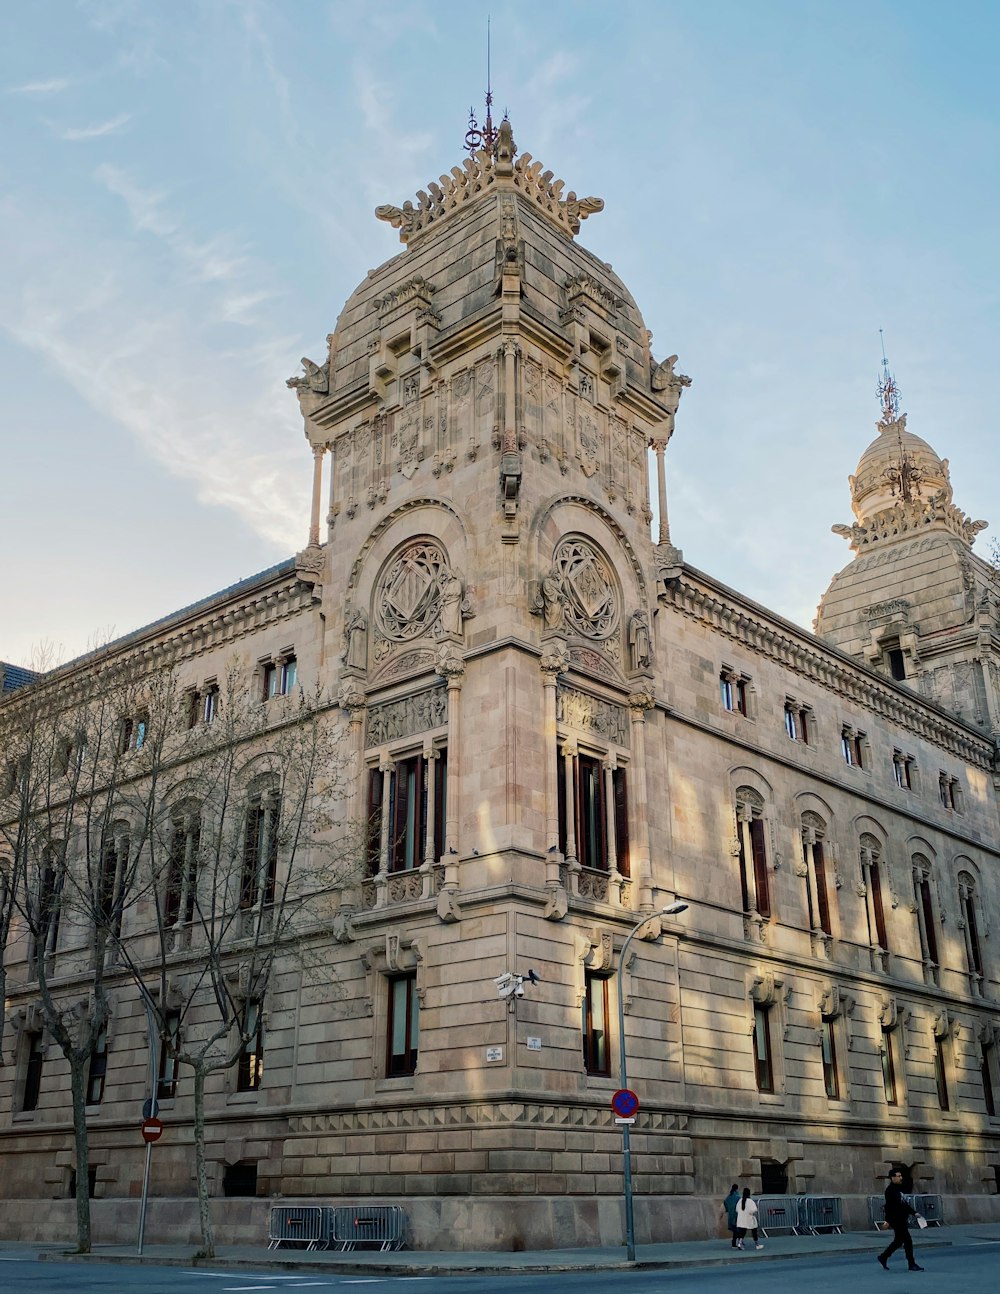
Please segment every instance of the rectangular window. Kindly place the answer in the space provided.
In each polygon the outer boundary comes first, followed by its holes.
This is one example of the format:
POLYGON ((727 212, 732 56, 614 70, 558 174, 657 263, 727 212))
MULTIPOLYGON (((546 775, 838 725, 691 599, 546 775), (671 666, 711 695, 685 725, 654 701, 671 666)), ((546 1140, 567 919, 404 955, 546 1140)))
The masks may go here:
POLYGON ((912 758, 905 755, 898 749, 893 751, 893 772, 895 782, 901 789, 913 790, 912 767, 913 763, 912 758))
POLYGON ((882 1044, 881 1055, 883 1080, 886 1103, 891 1106, 897 1105, 898 1101, 895 1063, 894 1058, 894 1035, 892 1030, 882 1028, 882 1044))
POLYGON ((179 1044, 180 1012, 168 1012, 164 1019, 164 1034, 160 1041, 158 1070, 157 1093, 158 1100, 175 1098, 178 1072, 178 1061, 176 1055, 176 1050, 179 1044))
POLYGON ((614 816, 616 859, 618 871, 624 877, 630 877, 630 850, 628 805, 626 775, 624 768, 615 768, 612 774, 612 784, 614 799, 614 816))
POLYGON ((200 846, 200 823, 174 822, 168 849, 166 885, 163 900, 163 924, 168 928, 182 922, 186 925, 193 920, 196 894, 198 853, 200 846))
POLYGON ((127 835, 112 833, 104 840, 101 855, 96 908, 99 922, 115 939, 121 934, 123 896, 122 891, 124 870, 127 865, 130 843, 127 835))
POLYGON ((771 917, 765 845, 764 824, 762 819, 754 817, 749 824, 749 830, 758 913, 763 917, 771 917))
POLYGON ((758 1091, 765 1093, 774 1092, 774 1079, 768 1009, 760 1004, 754 1003, 754 1025, 753 1040, 756 1084, 758 1091))
POLYGON ((890 676, 897 681, 905 681, 906 677, 905 660, 903 652, 897 647, 889 648, 886 652, 886 657, 889 668, 890 676))
POLYGON ((391 779, 389 858, 389 870, 395 872, 417 868, 422 864, 422 851, 425 837, 427 804, 424 782, 424 761, 421 754, 405 759, 397 760, 391 779))
POLYGON ((388 1077, 408 1076, 414 1074, 417 1066, 419 1035, 419 1001, 416 990, 416 978, 415 973, 391 978, 388 984, 387 1058, 386 1073, 388 1077))
POLYGON ((846 763, 850 766, 864 769, 866 764, 865 755, 865 742, 866 736, 865 732, 855 731, 851 726, 845 726, 842 731, 842 752, 846 763))
POLYGON ((996 1110, 992 1069, 992 1063, 995 1050, 994 1045, 982 1044, 981 1049, 981 1064, 980 1068, 986 1111, 989 1117, 996 1117, 996 1110))
POLYGON ((957 778, 953 778, 942 772, 939 776, 939 792, 942 806, 951 811, 961 812, 961 787, 957 778))
POLYGON ((433 845, 434 857, 437 861, 444 855, 445 849, 447 818, 447 752, 445 748, 441 748, 434 763, 434 840, 433 845))
POLYGON ((290 694, 297 681, 297 661, 293 655, 280 662, 268 662, 263 665, 263 699, 266 701, 276 696, 285 696, 290 694))
POLYGON ((86 1095, 86 1104, 91 1105, 100 1104, 103 1100, 108 1061, 106 1028, 102 1028, 99 1033, 90 1059, 86 1095))
POLYGON ((241 1031, 245 1038, 238 1060, 237 1077, 237 1091, 258 1091, 262 1084, 264 1061, 264 1046, 263 1023, 261 1004, 258 1000, 247 1000, 241 1021, 241 1031))
POLYGON ((22 1111, 29 1112, 36 1110, 39 1102, 44 1056, 43 1037, 41 1032, 26 1034, 27 1055, 21 1105, 22 1111))
POLYGON ((607 869, 606 810, 603 771, 600 760, 581 753, 577 758, 576 799, 577 841, 578 858, 581 866, 593 869, 607 869))
POLYGON ((582 1027, 584 1068, 587 1073, 596 1076, 610 1076, 610 1053, 608 1037, 608 977, 586 972, 582 1027))
POLYGON ((812 738, 812 712, 810 706, 804 706, 788 698, 785 703, 785 724, 786 732, 790 739, 805 744, 811 744, 812 738))
POLYGON ((208 684, 205 689, 202 699, 201 714, 202 721, 206 723, 212 723, 218 715, 219 695, 219 688, 217 684, 208 684))
POLYGON ((822 1018, 821 1023, 821 1046, 824 1083, 826 1094, 830 1099, 839 1099, 839 1079, 838 1075, 835 1036, 835 1023, 833 1019, 822 1018))
POLYGON ((724 668, 720 676, 720 693, 723 706, 726 710, 746 717, 748 713, 748 686, 749 680, 747 676, 736 676, 728 667, 724 668))
POLYGON ((737 832, 743 911, 747 913, 755 911, 762 917, 768 918, 771 914, 769 894, 764 822, 748 804, 742 802, 737 805, 737 832), (747 842, 751 858, 747 858, 747 842), (751 893, 751 874, 754 882, 751 893))
POLYGON ((934 1062, 936 1087, 939 1106, 942 1111, 950 1111, 950 1106, 947 1079, 944 1046, 943 1038, 935 1037, 934 1042, 934 1062))
POLYGON ((724 709, 734 712, 736 708, 735 703, 734 684, 732 680, 723 674, 720 679, 720 688, 721 698, 724 709))
POLYGON ((202 699, 200 693, 195 689, 191 689, 186 695, 186 725, 188 729, 193 729, 199 721, 201 714, 201 709, 202 699))
POLYGON ((381 828, 384 778, 382 770, 377 767, 369 768, 367 808, 366 848, 369 874, 374 876, 380 871, 381 857, 381 828))

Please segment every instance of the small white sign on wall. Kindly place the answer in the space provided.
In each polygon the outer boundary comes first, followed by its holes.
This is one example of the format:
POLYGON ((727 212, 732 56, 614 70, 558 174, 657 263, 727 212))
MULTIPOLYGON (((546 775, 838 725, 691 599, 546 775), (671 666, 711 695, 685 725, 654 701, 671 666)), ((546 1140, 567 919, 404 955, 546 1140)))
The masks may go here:
POLYGON ((501 1062, 503 1059, 503 1048, 498 1046, 486 1048, 485 1057, 487 1062, 501 1062))
POLYGON ((535 1051, 540 1051, 542 1048, 542 1043, 540 1037, 528 1037, 526 1044, 528 1050, 535 1051))

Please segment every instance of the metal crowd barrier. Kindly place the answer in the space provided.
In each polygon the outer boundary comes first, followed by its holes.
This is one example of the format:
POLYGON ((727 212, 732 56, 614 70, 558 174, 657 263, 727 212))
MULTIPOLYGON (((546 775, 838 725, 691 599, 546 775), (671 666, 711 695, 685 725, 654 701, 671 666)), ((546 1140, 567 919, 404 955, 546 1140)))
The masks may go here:
POLYGON ((406 1214, 400 1206, 378 1205, 363 1206, 337 1207, 331 1211, 333 1215, 330 1246, 342 1250, 353 1250, 357 1244, 375 1244, 381 1251, 401 1249, 406 1241, 406 1214))
POLYGON ((268 1234, 268 1249, 275 1249, 284 1244, 304 1245, 308 1249, 326 1248, 329 1244, 332 1209, 321 1206, 283 1206, 271 1206, 268 1234))
POLYGON ((816 1235, 820 1230, 828 1230, 842 1234, 842 1200, 838 1197, 805 1196, 799 1198, 799 1211, 798 1224, 800 1229, 816 1235))
POLYGON ((799 1235, 799 1198, 790 1196, 760 1196, 757 1200, 759 1228, 766 1238, 771 1232, 786 1231, 799 1235))
POLYGON ((929 1226, 943 1226, 943 1203, 941 1195, 921 1194, 913 1195, 913 1206, 926 1220, 929 1226))

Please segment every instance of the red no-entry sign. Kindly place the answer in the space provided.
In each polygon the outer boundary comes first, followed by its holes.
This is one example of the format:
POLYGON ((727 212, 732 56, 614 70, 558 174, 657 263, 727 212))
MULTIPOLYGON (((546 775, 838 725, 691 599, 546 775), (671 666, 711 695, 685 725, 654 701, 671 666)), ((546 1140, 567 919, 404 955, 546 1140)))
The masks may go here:
POLYGON ((155 1117, 151 1117, 143 1121, 141 1128, 142 1137, 146 1143, 152 1143, 158 1140, 162 1134, 164 1126, 161 1120, 155 1117))

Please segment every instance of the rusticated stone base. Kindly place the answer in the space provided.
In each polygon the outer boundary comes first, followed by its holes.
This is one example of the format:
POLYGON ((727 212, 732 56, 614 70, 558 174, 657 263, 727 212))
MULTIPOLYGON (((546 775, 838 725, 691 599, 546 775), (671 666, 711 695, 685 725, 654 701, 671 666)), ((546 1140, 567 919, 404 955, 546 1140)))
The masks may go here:
MULTIPOLYGON (((612 1198, 541 1196, 533 1198, 497 1196, 468 1199, 387 1199, 381 1202, 402 1204, 409 1219, 409 1248, 418 1251, 525 1251, 624 1245, 623 1202, 612 1198)), ((634 1200, 637 1244, 724 1237, 719 1200, 691 1196, 655 1196, 634 1200)), ((0 1200, 0 1232, 6 1240, 72 1244, 75 1233, 74 1201, 21 1200, 0 1200)), ((215 1199, 212 1208, 217 1244, 266 1245, 270 1209, 275 1203, 316 1205, 316 1197, 301 1200, 215 1199)), ((144 1243, 199 1244, 197 1204, 195 1199, 152 1198, 148 1210, 144 1243)), ((93 1244, 129 1244, 137 1239, 139 1203, 128 1199, 97 1199, 92 1202, 93 1244)), ((1000 1195, 944 1196, 944 1217, 954 1223, 1000 1222, 1000 1195)), ((865 1196, 843 1196, 844 1230, 866 1230, 870 1227, 865 1196)), ((351 1201, 332 1199, 322 1203, 341 1204, 351 1201)))

